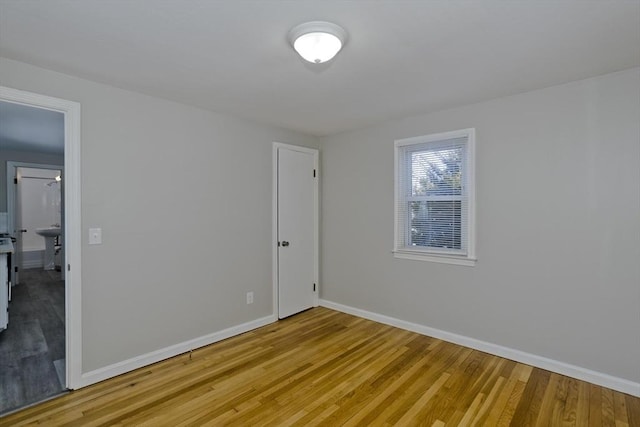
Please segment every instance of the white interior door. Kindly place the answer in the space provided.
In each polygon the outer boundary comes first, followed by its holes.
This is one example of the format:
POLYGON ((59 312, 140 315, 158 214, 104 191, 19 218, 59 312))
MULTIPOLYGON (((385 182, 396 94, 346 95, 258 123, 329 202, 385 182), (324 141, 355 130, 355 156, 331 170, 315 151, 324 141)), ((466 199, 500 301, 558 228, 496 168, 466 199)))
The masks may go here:
POLYGON ((317 304, 317 187, 316 176, 317 150, 279 146, 277 150, 277 249, 278 313, 280 319, 307 309, 317 304))

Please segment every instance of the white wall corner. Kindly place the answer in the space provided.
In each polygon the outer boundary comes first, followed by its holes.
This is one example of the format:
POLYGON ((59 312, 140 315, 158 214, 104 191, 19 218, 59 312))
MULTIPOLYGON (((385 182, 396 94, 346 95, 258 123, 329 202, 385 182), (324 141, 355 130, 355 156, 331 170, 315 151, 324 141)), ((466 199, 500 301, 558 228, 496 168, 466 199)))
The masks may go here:
POLYGON ((399 328, 435 338, 498 356, 574 378, 635 396, 640 398, 640 383, 635 382, 544 357, 491 343, 406 321, 353 307, 326 300, 320 299, 320 306, 399 328))
POLYGON ((216 332, 148 353, 101 368, 81 374, 79 388, 84 387, 152 364, 226 339, 258 328, 273 323, 277 321, 277 316, 274 314, 254 320, 216 332))

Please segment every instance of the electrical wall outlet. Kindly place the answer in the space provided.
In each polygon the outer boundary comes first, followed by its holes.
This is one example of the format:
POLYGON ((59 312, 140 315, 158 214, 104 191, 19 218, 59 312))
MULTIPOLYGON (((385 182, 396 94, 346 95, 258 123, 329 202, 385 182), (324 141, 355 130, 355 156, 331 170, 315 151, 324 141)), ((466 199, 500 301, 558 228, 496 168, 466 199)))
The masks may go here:
POLYGON ((91 245, 102 244, 102 229, 100 228, 90 228, 89 231, 89 244, 91 245))
POLYGON ((254 301, 254 293, 252 292, 247 292, 246 297, 246 304, 252 304, 254 301))

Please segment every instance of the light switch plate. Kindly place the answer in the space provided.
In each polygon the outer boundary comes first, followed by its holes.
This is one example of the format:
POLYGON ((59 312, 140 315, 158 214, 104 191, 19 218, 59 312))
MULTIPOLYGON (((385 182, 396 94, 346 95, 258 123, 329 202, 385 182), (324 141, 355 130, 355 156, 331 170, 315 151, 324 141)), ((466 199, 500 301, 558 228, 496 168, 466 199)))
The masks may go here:
POLYGON ((90 228, 89 231, 89 243, 90 245, 101 244, 102 242, 102 232, 101 228, 90 228))

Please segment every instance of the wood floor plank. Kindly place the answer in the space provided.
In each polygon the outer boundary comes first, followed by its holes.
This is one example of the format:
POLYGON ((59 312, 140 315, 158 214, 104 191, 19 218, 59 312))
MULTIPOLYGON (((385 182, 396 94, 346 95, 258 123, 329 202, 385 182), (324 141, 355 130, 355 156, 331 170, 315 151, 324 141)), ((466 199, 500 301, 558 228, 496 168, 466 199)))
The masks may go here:
MULTIPOLYGON (((482 352, 474 350, 464 361, 460 366, 460 369, 453 371, 443 390, 436 395, 436 399, 440 398, 441 404, 438 411, 440 419, 451 425, 458 425, 466 412, 475 400, 480 390, 482 383, 479 379, 489 374, 499 359, 482 352)), ((390 420, 396 423, 396 418, 390 420)))
POLYGON ((518 380, 515 376, 511 376, 505 380, 507 381, 501 382, 496 384, 496 388, 500 387, 500 390, 495 399, 492 403, 486 416, 482 419, 478 420, 478 425, 482 420, 482 424, 489 425, 498 425, 500 417, 507 406, 509 399, 513 392, 518 380))
POLYGON ((509 426, 515 417, 515 413, 522 399, 522 397, 526 388, 526 383, 521 381, 517 381, 510 395, 506 405, 499 418, 495 426, 509 426))
POLYGON ((626 404, 625 397, 622 393, 614 392, 614 407, 615 423, 617 427, 624 427, 629 425, 626 404))
MULTIPOLYGON (((556 424, 560 423, 558 417, 562 412, 563 406, 558 409, 558 390, 560 386, 561 377, 557 375, 551 374, 541 399, 540 400, 540 406, 538 410, 538 416, 535 422, 535 427, 544 427, 546 422, 549 420, 556 424)), ((560 403, 564 404, 563 399, 560 403)))
POLYGON ((483 404, 488 398, 491 390, 499 380, 502 368, 507 360, 483 353, 486 362, 483 367, 479 370, 477 378, 471 387, 466 388, 464 391, 465 398, 457 399, 456 406, 457 408, 453 417, 449 419, 449 423, 456 424, 469 425, 481 409, 483 404))
POLYGON ((445 373, 439 377, 420 397, 403 415, 398 421, 397 424, 404 425, 402 424, 407 424, 418 419, 418 415, 421 409, 441 388, 449 379, 451 375, 445 373))
POLYGON ((603 425, 602 420, 602 388, 592 384, 588 384, 589 392, 589 399, 588 403, 584 406, 588 406, 589 416, 589 425, 603 425))
MULTIPOLYGON (((546 390, 550 379, 551 373, 540 369, 534 368, 531 376, 526 386, 518 406, 514 414, 512 422, 516 425, 524 427, 536 425, 539 418, 541 408, 546 390)), ((546 418, 550 414, 545 414, 546 418)))
MULTIPOLYGON (((403 416, 406 407, 413 405, 420 396, 412 397, 414 388, 412 386, 421 376, 427 384, 432 384, 441 376, 446 374, 449 378, 468 357, 472 352, 472 350, 442 342, 441 345, 428 361, 421 361, 420 363, 431 361, 431 365, 423 372, 413 372, 404 378, 401 384, 380 404, 381 412, 373 411, 363 419, 362 426, 369 422, 395 424, 394 417, 399 418, 403 416)), ((430 415, 436 416, 440 411, 432 409, 442 402, 438 397, 446 394, 439 390, 434 397, 427 402, 417 417, 428 423, 430 415)))
POLYGON ((640 427, 640 399, 594 385, 446 342, 323 308, 316 308, 264 327, 62 396, 0 419, 0 425, 95 426, 325 426, 354 426, 427 425, 494 426, 559 425, 588 426, 612 425, 640 427))
POLYGON ((615 419, 614 402, 613 391, 608 389, 601 389, 602 421, 602 425, 606 427, 615 426, 615 419))
POLYGON ((490 409, 495 403, 497 397, 505 382, 505 378, 501 376, 497 378, 497 379, 494 385, 491 389, 488 395, 483 400, 481 405, 478 409, 477 413, 472 417, 471 425, 481 425, 485 424, 484 420, 490 409))
POLYGON ((640 425, 640 399, 633 397, 629 395, 625 395, 629 425, 635 427, 640 425))
POLYGON ((401 363, 396 364, 393 368, 393 376, 385 375, 387 381, 382 381, 378 378, 369 384, 379 390, 372 399, 368 399, 367 403, 361 407, 359 411, 353 411, 353 416, 344 424, 348 426, 353 425, 368 425, 381 413, 384 408, 389 406, 390 402, 396 399, 391 398, 392 394, 397 393, 407 382, 410 378, 414 376, 420 371, 428 369, 427 362, 427 358, 421 357, 419 351, 415 350, 406 354, 401 363))

